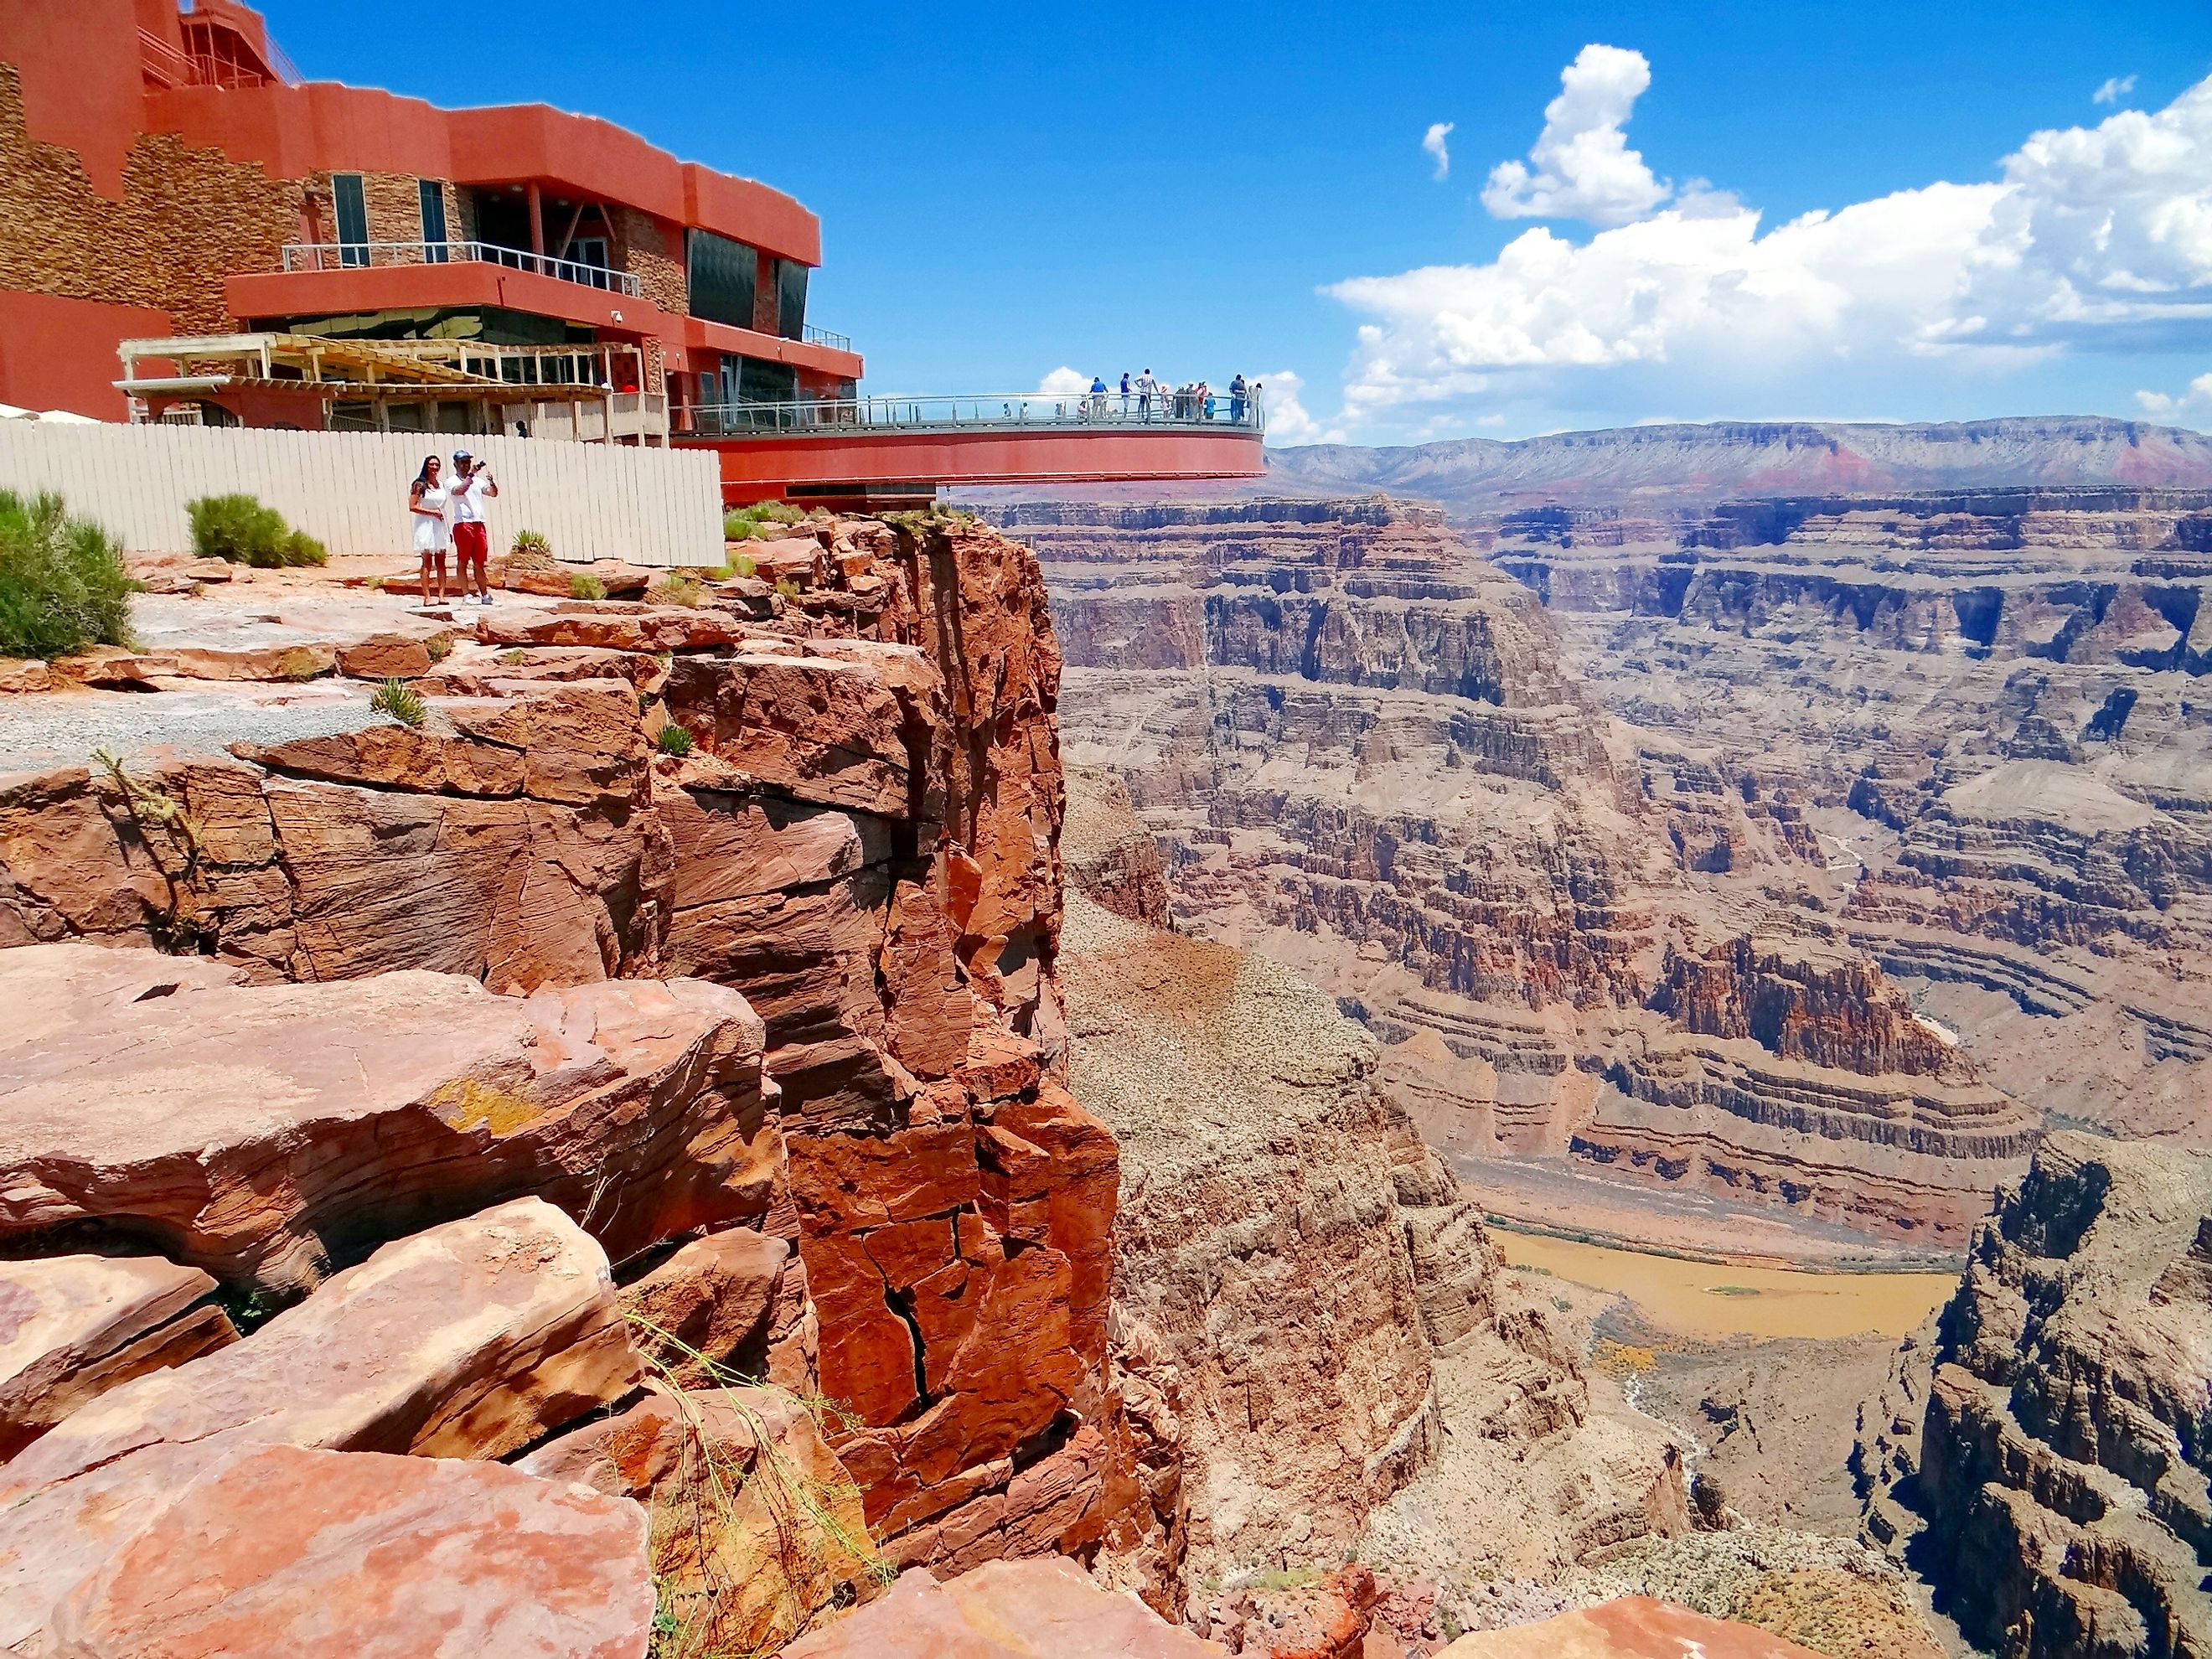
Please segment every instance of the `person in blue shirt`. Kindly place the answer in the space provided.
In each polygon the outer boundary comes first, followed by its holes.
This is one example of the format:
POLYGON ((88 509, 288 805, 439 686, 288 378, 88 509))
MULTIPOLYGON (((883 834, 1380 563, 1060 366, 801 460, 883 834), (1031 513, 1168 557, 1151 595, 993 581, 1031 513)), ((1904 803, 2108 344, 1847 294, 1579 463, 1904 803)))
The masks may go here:
POLYGON ((1121 412, 1125 416, 1128 413, 1131 392, 1131 378, 1129 373, 1126 370, 1121 373, 1120 379, 1121 412))
POLYGON ((1091 388, 1090 411, 1094 418, 1103 419, 1106 413, 1106 401, 1108 387, 1103 378, 1095 374, 1091 388))

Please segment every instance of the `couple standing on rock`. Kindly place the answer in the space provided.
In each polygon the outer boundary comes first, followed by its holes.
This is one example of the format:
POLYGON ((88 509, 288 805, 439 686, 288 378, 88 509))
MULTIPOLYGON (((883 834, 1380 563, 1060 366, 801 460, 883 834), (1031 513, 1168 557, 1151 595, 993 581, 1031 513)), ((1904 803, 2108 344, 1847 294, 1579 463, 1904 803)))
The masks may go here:
POLYGON ((441 475, 441 462, 434 453, 426 458, 409 491, 409 507, 414 527, 414 545, 421 559, 421 599, 430 603, 434 574, 436 602, 446 599, 446 556, 449 547, 458 555, 460 598, 488 607, 493 603, 487 580, 489 542, 483 503, 501 492, 488 467, 463 450, 453 453, 451 483, 441 475))

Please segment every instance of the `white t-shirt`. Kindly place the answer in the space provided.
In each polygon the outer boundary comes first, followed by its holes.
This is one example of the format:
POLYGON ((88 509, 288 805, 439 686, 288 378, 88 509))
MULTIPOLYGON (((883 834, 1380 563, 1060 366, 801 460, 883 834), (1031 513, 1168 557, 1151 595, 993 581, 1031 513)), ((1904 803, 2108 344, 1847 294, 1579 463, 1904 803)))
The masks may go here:
POLYGON ((488 479, 488 473, 480 465, 465 479, 457 483, 451 491, 453 520, 456 523, 483 523, 484 520, 481 487, 488 479))

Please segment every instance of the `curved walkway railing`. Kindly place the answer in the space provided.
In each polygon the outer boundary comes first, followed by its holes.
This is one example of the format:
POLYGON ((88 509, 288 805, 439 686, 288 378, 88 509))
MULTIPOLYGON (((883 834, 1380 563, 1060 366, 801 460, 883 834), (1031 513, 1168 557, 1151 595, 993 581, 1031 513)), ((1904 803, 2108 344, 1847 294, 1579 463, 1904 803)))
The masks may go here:
POLYGON ((1164 428, 1264 432, 1264 409, 1258 395, 1236 396, 1217 389, 1202 397, 1164 389, 1146 396, 1117 392, 1054 394, 1024 392, 737 402, 694 406, 687 410, 691 434, 708 436, 870 429, 1164 428))

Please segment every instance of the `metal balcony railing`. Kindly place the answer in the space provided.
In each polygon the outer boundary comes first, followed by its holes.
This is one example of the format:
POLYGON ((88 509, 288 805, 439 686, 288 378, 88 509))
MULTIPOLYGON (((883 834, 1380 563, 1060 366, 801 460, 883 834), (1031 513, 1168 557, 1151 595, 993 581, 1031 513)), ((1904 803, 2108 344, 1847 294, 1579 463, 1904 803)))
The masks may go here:
POLYGON ((805 343, 848 352, 851 351, 851 339, 846 334, 820 328, 810 324, 802 325, 802 337, 805 343))
POLYGON ((1118 430, 1152 428, 1264 432, 1264 410, 1259 398, 1249 393, 1239 398, 1217 389, 1203 397, 1165 389, 1144 398, 1133 392, 1125 400, 1120 393, 998 393, 736 402, 693 406, 687 413, 695 435, 718 436, 756 434, 829 432, 842 428, 964 429, 1106 428, 1118 430))
POLYGON ((406 242, 372 241, 286 245, 283 251, 283 269, 287 272, 456 263, 488 263, 633 297, 641 295, 641 286, 635 274, 481 241, 448 240, 406 242))

